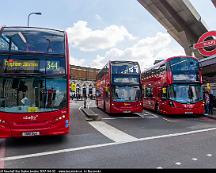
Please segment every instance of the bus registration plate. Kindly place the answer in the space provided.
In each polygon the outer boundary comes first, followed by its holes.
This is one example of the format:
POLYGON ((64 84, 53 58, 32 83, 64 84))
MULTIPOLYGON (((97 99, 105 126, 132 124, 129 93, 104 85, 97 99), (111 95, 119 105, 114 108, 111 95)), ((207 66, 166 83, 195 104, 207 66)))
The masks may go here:
POLYGON ((185 114, 193 114, 193 112, 185 112, 185 114))
POLYGON ((40 132, 24 132, 23 131, 22 136, 39 136, 40 134, 40 132))
POLYGON ((131 113, 131 111, 127 110, 125 111, 122 112, 124 113, 131 113))

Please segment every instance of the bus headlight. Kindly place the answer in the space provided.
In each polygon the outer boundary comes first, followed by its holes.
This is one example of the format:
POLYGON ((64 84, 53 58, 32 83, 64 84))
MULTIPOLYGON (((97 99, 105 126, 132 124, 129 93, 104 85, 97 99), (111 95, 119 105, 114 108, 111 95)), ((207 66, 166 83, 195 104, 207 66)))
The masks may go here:
POLYGON ((0 124, 6 124, 6 121, 1 119, 0 120, 0 124))
POLYGON ((0 119, 0 127, 3 128, 9 128, 8 125, 8 123, 4 120, 0 119))
POLYGON ((61 120, 67 118, 65 117, 67 116, 64 115, 60 116, 56 118, 55 117, 55 122, 57 122, 61 120))

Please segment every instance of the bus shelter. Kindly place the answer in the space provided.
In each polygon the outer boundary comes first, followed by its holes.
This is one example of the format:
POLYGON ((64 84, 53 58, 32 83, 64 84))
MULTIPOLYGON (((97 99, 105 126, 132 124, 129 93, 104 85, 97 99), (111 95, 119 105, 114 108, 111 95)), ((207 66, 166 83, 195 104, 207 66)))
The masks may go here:
MULTIPOLYGON (((202 68, 202 72, 203 76, 204 87, 212 92, 215 98, 216 101, 216 55, 213 55, 213 56, 206 58, 202 59, 198 62, 200 62, 200 67, 202 68)), ((215 106, 216 108, 216 104, 215 102, 215 106)))

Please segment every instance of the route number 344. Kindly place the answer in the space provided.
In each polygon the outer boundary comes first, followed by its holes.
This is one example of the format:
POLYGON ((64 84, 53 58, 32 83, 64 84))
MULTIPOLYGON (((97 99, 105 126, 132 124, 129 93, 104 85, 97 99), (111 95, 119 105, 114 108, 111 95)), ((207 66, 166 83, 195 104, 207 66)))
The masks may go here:
POLYGON ((56 61, 47 61, 47 70, 57 70, 58 68, 58 62, 56 61))

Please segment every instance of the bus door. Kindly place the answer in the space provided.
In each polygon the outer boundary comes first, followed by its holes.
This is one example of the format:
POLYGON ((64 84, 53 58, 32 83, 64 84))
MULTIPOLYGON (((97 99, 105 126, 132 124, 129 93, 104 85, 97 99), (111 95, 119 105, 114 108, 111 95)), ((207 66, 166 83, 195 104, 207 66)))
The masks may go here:
POLYGON ((154 107, 153 92, 153 88, 149 86, 146 86, 145 91, 145 95, 144 102, 146 107, 150 109, 153 109, 154 107))
POLYGON ((109 84, 105 86, 104 100, 105 104, 105 110, 106 112, 110 112, 110 101, 111 103, 110 98, 110 91, 111 93, 110 89, 110 85, 109 84))

